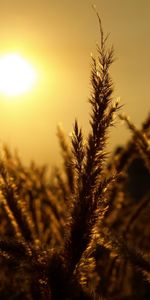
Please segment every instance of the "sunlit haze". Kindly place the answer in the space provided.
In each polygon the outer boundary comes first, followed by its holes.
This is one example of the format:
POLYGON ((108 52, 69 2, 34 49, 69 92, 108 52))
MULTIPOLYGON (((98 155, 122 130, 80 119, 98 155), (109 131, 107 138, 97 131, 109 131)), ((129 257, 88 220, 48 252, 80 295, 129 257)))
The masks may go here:
MULTIPOLYGON (((42 0, 28 0, 24 1, 14 0, 1 0, 0 25, 0 144, 6 143, 12 150, 17 149, 24 162, 28 163, 32 158, 39 164, 48 163, 53 165, 59 161, 60 153, 56 133, 57 124, 61 123, 69 138, 75 118, 77 118, 85 133, 89 131, 89 120, 90 110, 88 102, 91 90, 90 80, 91 60, 91 52, 96 56, 96 46, 100 38, 97 18, 91 6, 92 2, 88 0, 78 0, 74 1, 66 0, 60 1, 42 0)), ((109 43, 114 45, 116 59, 111 69, 114 83, 114 99, 119 96, 123 105, 122 112, 128 114, 136 125, 140 126, 146 117, 150 107, 150 86, 149 81, 150 59, 150 1, 146 0, 141 1, 133 0, 122 1, 118 0, 95 0, 94 2, 101 17, 105 33, 110 33, 109 43)), ((124 144, 130 135, 126 127, 116 120, 116 127, 112 129, 112 133, 108 146, 109 153, 117 144, 124 144)))
POLYGON ((34 84, 36 77, 36 73, 30 64, 18 54, 8 54, 1 57, 0 58, 0 92, 11 97, 12 96, 16 96, 22 94, 31 89, 33 84, 34 84))

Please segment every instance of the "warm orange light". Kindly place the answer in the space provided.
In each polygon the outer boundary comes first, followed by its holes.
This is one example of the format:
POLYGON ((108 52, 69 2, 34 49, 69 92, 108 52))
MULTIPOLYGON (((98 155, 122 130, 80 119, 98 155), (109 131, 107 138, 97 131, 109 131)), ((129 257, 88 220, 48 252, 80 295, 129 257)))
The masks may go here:
POLYGON ((0 57, 0 93, 1 93, 7 96, 15 96, 20 95, 30 90, 32 87, 36 79, 36 73, 30 63, 29 63, 23 58, 18 54, 8 54, 0 57))

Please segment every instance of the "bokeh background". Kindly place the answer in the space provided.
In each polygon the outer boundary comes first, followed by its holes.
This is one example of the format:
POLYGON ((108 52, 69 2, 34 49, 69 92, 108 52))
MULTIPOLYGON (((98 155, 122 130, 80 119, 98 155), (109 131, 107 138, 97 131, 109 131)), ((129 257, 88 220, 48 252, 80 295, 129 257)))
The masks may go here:
MULTIPOLYGON (((89 110, 88 100, 91 88, 90 84, 91 52, 96 56, 96 44, 99 40, 99 31, 97 18, 91 6, 95 4, 102 19, 104 31, 110 33, 110 43, 114 44, 116 60, 112 68, 112 74, 115 88, 114 97, 121 97, 122 111, 129 115, 138 127, 147 115, 150 107, 150 56, 150 0, 141 1, 135 0, 104 0, 98 1, 78 0, 74 1, 66 0, 24 0, 0 0, 0 55, 14 52, 22 55, 37 69, 38 77, 37 82, 31 91, 21 96, 11 98, 0 95, 0 144, 6 143, 12 149, 18 149, 20 155, 25 163, 29 163, 32 158, 39 164, 47 163, 52 165, 59 162, 59 149, 56 134, 57 123, 62 123, 67 135, 71 133, 74 119, 78 119, 86 135, 88 130, 89 110)), ((128 130, 116 120, 116 126, 112 131, 108 147, 109 152, 117 145, 125 143, 129 135, 128 130)))

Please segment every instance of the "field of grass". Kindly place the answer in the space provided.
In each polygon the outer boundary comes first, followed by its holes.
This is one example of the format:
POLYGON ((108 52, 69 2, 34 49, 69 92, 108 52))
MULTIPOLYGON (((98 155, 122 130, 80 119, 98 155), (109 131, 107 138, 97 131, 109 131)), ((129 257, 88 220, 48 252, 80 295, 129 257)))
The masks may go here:
POLYGON ((91 97, 89 102, 91 108, 90 131, 86 140, 77 120, 74 124, 71 141, 68 141, 62 130, 58 127, 58 134, 62 155, 62 165, 54 170, 49 174, 46 167, 40 167, 33 163, 28 167, 24 166, 18 155, 13 155, 6 146, 1 154, 0 163, 0 299, 21 300, 52 300, 87 299, 96 300, 100 299, 113 300, 150 300, 150 224, 149 220, 150 212, 150 114, 146 119, 141 128, 137 129, 127 117, 120 115, 121 109, 118 102, 113 99, 113 84, 109 70, 114 59, 113 48, 107 47, 107 38, 104 34, 99 16, 98 16, 101 38, 101 42, 97 49, 97 58, 92 58, 91 83, 91 97), (124 121, 131 131, 131 138, 125 147, 117 147, 108 160, 106 150, 106 146, 110 130, 114 123, 117 116, 124 121))

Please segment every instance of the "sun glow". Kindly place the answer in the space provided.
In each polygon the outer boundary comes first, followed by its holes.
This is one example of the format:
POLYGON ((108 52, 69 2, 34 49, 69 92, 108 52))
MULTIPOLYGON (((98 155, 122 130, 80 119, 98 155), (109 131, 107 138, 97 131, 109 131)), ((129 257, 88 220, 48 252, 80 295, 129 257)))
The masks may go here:
POLYGON ((31 89, 36 79, 37 75, 31 64, 29 63, 22 57, 18 54, 8 54, 0 57, 0 93, 1 93, 7 96, 17 96, 23 94, 31 89))

